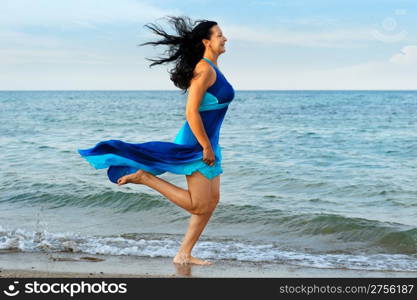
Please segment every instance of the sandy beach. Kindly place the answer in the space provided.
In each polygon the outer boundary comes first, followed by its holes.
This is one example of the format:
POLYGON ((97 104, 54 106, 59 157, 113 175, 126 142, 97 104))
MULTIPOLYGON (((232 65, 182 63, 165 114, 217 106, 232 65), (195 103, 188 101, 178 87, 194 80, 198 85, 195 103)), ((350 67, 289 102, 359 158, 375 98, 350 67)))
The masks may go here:
POLYGON ((308 277, 312 278, 325 277, 331 278, 346 277, 376 277, 380 278, 403 277, 417 278, 417 272, 390 272, 355 270, 339 269, 312 268, 289 265, 254 262, 244 262, 220 260, 209 266, 175 266, 170 258, 155 257, 157 258, 128 256, 90 255, 75 253, 34 253, 12 252, 1 252, 0 257, 0 278, 13 277, 72 278, 103 278, 107 277, 118 278, 135 277, 133 278, 172 277, 232 278, 267 278, 308 277))

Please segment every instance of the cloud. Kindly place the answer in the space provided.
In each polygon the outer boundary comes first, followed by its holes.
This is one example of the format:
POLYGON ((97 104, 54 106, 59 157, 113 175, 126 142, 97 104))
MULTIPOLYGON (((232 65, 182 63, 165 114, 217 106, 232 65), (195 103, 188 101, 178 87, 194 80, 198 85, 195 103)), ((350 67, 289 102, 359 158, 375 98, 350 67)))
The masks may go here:
POLYGON ((149 22, 167 15, 178 15, 179 11, 175 9, 162 9, 140 1, 128 0, 118 0, 116 4, 112 1, 92 0, 62 0, 58 1, 44 0, 7 0, 2 2, 2 8, 0 12, 0 65, 6 66, 29 64, 80 64, 84 65, 89 64, 106 65, 133 58, 134 51, 138 51, 136 44, 140 42, 134 38, 139 39, 150 35, 149 31, 141 30, 140 26, 144 23, 149 22), (131 40, 127 40, 125 47, 110 41, 119 38, 114 34, 116 26, 125 24, 137 26, 137 34, 131 40), (91 37, 92 42, 84 43, 85 35, 91 34, 85 30, 95 30, 91 37), (74 36, 71 29, 80 29, 80 35, 74 36), (123 55, 114 55, 114 51, 124 51, 123 55), (112 23, 110 27, 101 26, 112 23), (129 50, 131 55, 126 55, 129 50))
POLYGON ((408 65, 417 64, 417 45, 408 45, 410 46, 406 46, 401 49, 400 53, 396 54, 391 57, 389 61, 393 63, 400 64, 404 64, 408 65))
POLYGON ((370 42, 375 40, 371 28, 334 29, 325 31, 322 29, 319 31, 310 31, 310 32, 295 30, 288 30, 279 28, 271 29, 258 28, 255 26, 247 27, 249 26, 230 25, 224 24, 222 27, 226 36, 231 40, 242 41, 250 43, 280 44, 285 45, 291 45, 307 47, 332 47, 337 48, 349 46, 361 46, 360 42, 370 42))
POLYGON ((351 66, 323 71, 317 71, 309 75, 319 78, 325 78, 328 84, 337 88, 341 88, 345 87, 357 89, 416 89, 415 80, 417 73, 416 54, 415 50, 417 46, 407 46, 402 48, 400 54, 396 54, 384 61, 372 61, 351 66))
POLYGON ((335 18, 330 18, 326 16, 318 16, 304 17, 300 17, 292 18, 279 16, 279 17, 275 18, 278 23, 287 24, 302 25, 315 26, 319 27, 320 26, 335 26, 338 24, 338 20, 335 18))
POLYGON ((293 89, 298 90, 302 89, 321 90, 331 89, 336 90, 352 89, 365 90, 394 90, 398 89, 409 90, 416 90, 416 85, 417 71, 416 54, 415 50, 417 46, 412 45, 401 48, 400 53, 395 53, 384 60, 362 63, 349 66, 323 69, 313 68, 307 65, 303 67, 270 66, 269 68, 259 68, 253 67, 248 70, 236 68, 231 83, 238 89, 273 89, 284 90, 293 89), (253 78, 262 78, 262 80, 257 81, 253 78))
POLYGON ((0 25, 5 26, 26 26, 30 25, 43 26, 58 26, 63 27, 72 26, 91 27, 95 24, 116 23, 122 24, 129 23, 138 23, 147 22, 171 13, 175 15, 181 13, 176 9, 163 9, 144 2, 129 0, 108 1, 96 0, 61 0, 57 1, 45 0, 7 0, 2 2, 2 8, 0 12, 0 25))
POLYGON ((62 46, 65 41, 67 46, 71 46, 71 41, 66 41, 65 39, 61 38, 50 37, 41 35, 27 34, 27 33, 9 30, 0 30, 0 42, 2 46, 1 49, 5 49, 7 44, 7 48, 15 49, 20 48, 54 48, 62 46))
POLYGON ((82 50, 80 46, 74 45, 73 41, 62 38, 44 36, 40 35, 36 35, 13 31, 8 31, 0 31, 0 40, 1 44, 0 51, 0 65, 3 67, 7 65, 11 66, 15 65, 47 63, 45 64, 62 63, 72 64, 77 63, 89 64, 104 63, 106 60, 100 55, 94 54, 90 51, 82 50))
POLYGON ((252 1, 251 4, 252 5, 258 6, 259 5, 273 6, 277 6, 277 3, 272 1, 252 1))
POLYGON ((2 57, 1 65, 4 67, 8 65, 12 66, 32 64, 58 64, 63 65, 65 64, 70 66, 75 64, 86 65, 86 64, 93 65, 101 65, 106 64, 111 65, 114 59, 110 56, 101 55, 96 53, 89 53, 85 51, 73 50, 50 50, 30 49, 26 50, 20 49, 21 50, 11 49, 0 49, 0 57, 2 57))

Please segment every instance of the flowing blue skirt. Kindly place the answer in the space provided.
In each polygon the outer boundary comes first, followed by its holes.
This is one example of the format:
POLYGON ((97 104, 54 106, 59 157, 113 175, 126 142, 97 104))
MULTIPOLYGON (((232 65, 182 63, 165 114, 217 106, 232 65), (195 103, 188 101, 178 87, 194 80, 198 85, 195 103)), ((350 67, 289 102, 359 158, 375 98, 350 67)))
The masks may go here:
POLYGON ((173 142, 155 141, 140 143, 130 143, 119 140, 108 140, 97 143, 94 147, 87 149, 77 149, 78 153, 84 158, 96 169, 101 169, 108 168, 107 173, 109 180, 115 184, 120 177, 128 174, 135 173, 137 170, 142 169, 154 175, 158 175, 168 172, 179 174, 190 175, 197 170, 210 180, 223 172, 221 165, 222 156, 219 142, 219 134, 222 121, 227 110, 227 105, 218 109, 202 111, 200 113, 207 134, 210 140, 215 156, 215 162, 213 166, 207 165, 203 160, 203 149, 196 139, 189 126, 187 120, 178 133, 173 142))

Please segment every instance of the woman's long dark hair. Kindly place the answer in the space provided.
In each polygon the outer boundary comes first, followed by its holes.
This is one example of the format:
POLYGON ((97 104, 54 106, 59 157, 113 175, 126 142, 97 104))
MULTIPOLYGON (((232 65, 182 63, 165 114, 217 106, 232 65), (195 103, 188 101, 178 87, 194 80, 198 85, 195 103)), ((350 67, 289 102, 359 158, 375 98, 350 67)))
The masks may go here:
POLYGON ((186 92, 190 85, 190 82, 193 77, 193 72, 196 65, 203 56, 205 49, 202 39, 210 39, 211 33, 210 28, 218 23, 217 22, 206 20, 197 20, 193 22, 186 16, 180 17, 168 16, 168 22, 173 25, 178 34, 177 36, 168 34, 159 26, 151 23, 144 25, 155 33, 163 37, 163 39, 153 42, 146 42, 138 46, 149 45, 166 45, 170 48, 163 53, 167 53, 169 57, 157 59, 146 59, 154 62, 149 66, 171 62, 175 61, 175 67, 168 72, 171 74, 170 78, 176 86, 186 92))

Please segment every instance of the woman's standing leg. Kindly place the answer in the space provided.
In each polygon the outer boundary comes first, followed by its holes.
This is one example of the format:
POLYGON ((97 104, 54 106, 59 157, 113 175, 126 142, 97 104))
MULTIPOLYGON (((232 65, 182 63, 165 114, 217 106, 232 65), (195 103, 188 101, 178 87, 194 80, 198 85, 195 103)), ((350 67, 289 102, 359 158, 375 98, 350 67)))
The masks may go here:
POLYGON ((192 256, 191 253, 194 246, 207 224, 218 203, 220 196, 220 175, 217 176, 210 180, 200 173, 195 171, 191 176, 187 176, 187 180, 191 194, 195 193, 200 194, 206 193, 210 196, 209 203, 209 207, 206 213, 199 215, 193 214, 190 219, 187 231, 185 235, 179 250, 173 261, 175 263, 211 264, 211 262, 199 259, 192 256), (210 186, 210 190, 204 190, 205 186, 210 186))

